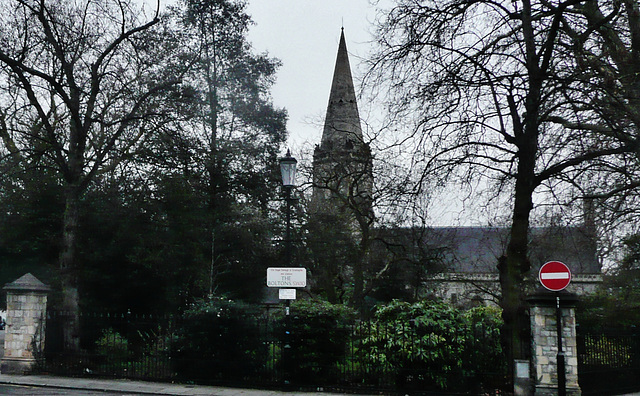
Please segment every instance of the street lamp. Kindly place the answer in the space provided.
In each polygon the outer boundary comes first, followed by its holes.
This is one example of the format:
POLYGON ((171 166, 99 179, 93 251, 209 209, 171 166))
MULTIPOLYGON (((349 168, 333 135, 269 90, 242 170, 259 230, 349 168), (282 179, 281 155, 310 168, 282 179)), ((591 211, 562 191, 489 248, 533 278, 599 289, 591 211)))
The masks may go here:
MULTIPOLYGON (((280 167, 286 204, 286 232, 285 243, 286 265, 291 267, 292 263, 291 228, 291 204, 292 200, 291 193, 295 183, 296 170, 297 160, 291 156, 290 151, 287 150, 286 156, 280 159, 280 167)), ((291 352, 292 347, 290 316, 290 300, 287 298, 285 309, 285 327, 283 349, 284 383, 285 390, 289 390, 291 383, 290 377, 292 369, 291 365, 292 361, 291 352)))
POLYGON ((290 152, 288 149, 285 157, 280 159, 280 166, 283 184, 283 186, 291 188, 295 185, 296 168, 297 160, 291 156, 290 152))
POLYGON ((287 265, 291 266, 292 262, 291 255, 291 203, 293 200, 291 197, 291 192, 295 184, 296 169, 297 161, 296 159, 292 157, 289 150, 287 150, 286 156, 280 159, 280 168, 282 177, 282 181, 285 194, 286 208, 286 227, 285 250, 287 265))

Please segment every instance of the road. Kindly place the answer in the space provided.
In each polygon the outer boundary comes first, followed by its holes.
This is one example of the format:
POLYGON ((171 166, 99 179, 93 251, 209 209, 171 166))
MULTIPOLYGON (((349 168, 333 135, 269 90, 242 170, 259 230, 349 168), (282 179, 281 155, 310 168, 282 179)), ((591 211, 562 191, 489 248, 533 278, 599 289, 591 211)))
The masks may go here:
MULTIPOLYGON (((92 396, 126 395, 122 393, 82 390, 68 389, 62 389, 39 387, 8 385, 0 385, 0 395, 40 396, 57 396, 61 395, 76 396, 92 396)), ((131 396, 131 393, 126 393, 127 396, 131 396)))

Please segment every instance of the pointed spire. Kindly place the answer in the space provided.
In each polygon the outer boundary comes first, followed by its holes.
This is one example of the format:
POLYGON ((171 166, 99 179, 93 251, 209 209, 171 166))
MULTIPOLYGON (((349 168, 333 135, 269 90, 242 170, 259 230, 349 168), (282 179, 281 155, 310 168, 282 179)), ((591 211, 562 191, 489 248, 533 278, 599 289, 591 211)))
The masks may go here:
POLYGON ((322 139, 321 147, 326 150, 343 148, 352 143, 362 143, 363 139, 362 134, 354 87, 344 33, 344 28, 342 28, 333 78, 322 139))

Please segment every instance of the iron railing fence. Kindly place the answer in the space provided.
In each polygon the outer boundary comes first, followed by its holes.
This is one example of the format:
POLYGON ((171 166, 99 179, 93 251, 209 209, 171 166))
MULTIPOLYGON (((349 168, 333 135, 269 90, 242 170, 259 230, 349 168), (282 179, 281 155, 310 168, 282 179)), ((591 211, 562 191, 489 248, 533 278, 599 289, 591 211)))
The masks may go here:
POLYGON ((67 312, 47 311, 46 338, 44 356, 40 364, 40 370, 52 373, 71 376, 92 375, 107 377, 154 380, 172 380, 176 377, 171 365, 170 347, 177 324, 173 316, 138 315, 109 313, 81 313, 80 318, 81 337, 79 350, 70 351, 64 347, 63 328, 67 322, 69 314, 67 312))
POLYGON ((612 395, 640 391, 640 332, 636 330, 606 330, 597 332, 587 333, 578 330, 577 339, 579 384, 584 395, 612 395))
POLYGON ((499 351, 499 338, 480 325, 464 335, 453 329, 448 337, 425 328, 415 330, 410 322, 404 327, 367 321, 327 323, 332 328, 308 329, 294 317, 289 323, 266 316, 256 317, 227 327, 214 323, 201 329, 192 327, 185 334, 186 319, 178 316, 140 316, 128 314, 81 314, 81 350, 71 352, 64 350, 61 331, 66 319, 62 312, 47 312, 46 348, 39 370, 65 376, 92 376, 252 387, 267 389, 284 386, 288 381, 290 389, 312 390, 319 389, 352 392, 369 392, 391 394, 482 394, 499 390, 505 383, 505 362, 499 351), (314 337, 319 332, 330 336, 314 337))

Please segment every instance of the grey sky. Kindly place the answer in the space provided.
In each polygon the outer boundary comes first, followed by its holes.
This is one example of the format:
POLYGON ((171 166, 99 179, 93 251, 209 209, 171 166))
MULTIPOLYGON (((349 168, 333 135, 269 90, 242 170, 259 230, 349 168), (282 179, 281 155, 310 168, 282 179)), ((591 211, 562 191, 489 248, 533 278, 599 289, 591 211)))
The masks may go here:
MULTIPOLYGON (((368 55, 371 48, 372 24, 377 14, 376 8, 390 8, 394 0, 378 0, 379 6, 372 6, 368 0, 248 0, 248 12, 256 24, 250 28, 249 38, 256 52, 268 51, 270 56, 278 58, 284 63, 277 74, 277 81, 272 91, 276 106, 288 108, 289 116, 288 129, 290 133, 288 144, 299 161, 307 162, 312 159, 306 158, 314 144, 319 143, 322 132, 322 123, 326 111, 338 47, 341 29, 344 25, 346 42, 354 81, 358 90, 358 76, 362 70, 361 60, 368 55)), ((445 225, 454 223, 461 206, 450 196, 448 200, 449 205, 439 205, 435 223, 445 225)), ((365 112, 362 102, 359 107, 361 117, 373 122, 365 112)))
POLYGON ((288 128, 290 133, 289 144, 295 151, 305 143, 315 144, 319 142, 322 130, 320 126, 327 104, 341 27, 344 26, 352 71, 355 77, 360 62, 360 58, 366 56, 369 50, 371 24, 376 14, 376 8, 370 5, 368 0, 249 0, 248 11, 256 24, 250 29, 249 38, 257 52, 269 51, 270 56, 278 58, 284 63, 277 75, 277 81, 272 91, 275 104, 279 107, 285 107, 289 112, 288 128))

